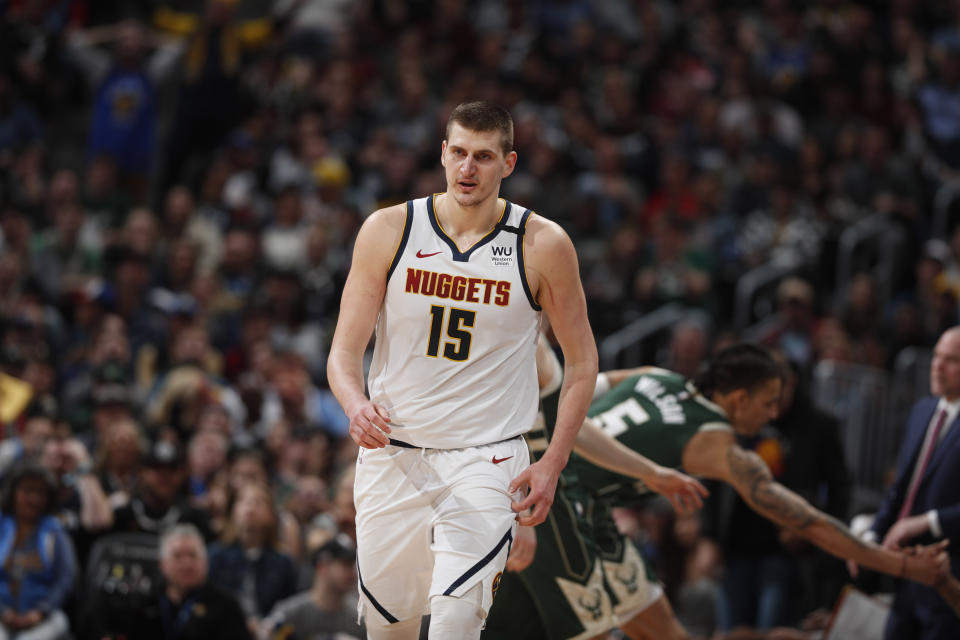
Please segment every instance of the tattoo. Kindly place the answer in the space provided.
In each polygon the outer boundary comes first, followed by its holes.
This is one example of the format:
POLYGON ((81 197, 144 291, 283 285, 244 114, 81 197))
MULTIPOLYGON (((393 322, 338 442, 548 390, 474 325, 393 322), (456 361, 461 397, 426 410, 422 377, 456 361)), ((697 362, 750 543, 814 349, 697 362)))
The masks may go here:
POLYGON ((802 531, 818 519, 818 512, 799 496, 773 480, 772 476, 767 466, 759 456, 738 446, 730 446, 727 457, 734 485, 742 491, 745 498, 763 515, 780 524, 796 530, 802 531))

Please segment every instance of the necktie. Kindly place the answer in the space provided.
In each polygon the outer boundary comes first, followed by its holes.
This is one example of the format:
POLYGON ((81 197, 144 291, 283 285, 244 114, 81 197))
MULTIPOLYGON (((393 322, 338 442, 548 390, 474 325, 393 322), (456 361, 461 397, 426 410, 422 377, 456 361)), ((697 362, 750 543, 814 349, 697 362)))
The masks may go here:
POLYGON ((910 515, 915 500, 919 485, 931 458, 934 450, 938 442, 940 433, 944 424, 947 413, 946 409, 941 409, 934 424, 932 433, 925 449, 921 453, 921 457, 918 461, 908 493, 899 513, 898 520, 910 515))

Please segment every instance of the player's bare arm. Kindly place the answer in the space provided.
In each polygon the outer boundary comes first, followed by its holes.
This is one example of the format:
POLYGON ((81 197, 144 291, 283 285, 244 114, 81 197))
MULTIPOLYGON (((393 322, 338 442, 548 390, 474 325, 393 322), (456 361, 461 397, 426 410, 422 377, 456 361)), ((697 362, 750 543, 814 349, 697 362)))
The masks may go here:
POLYGON ((515 511, 521 512, 533 506, 531 514, 518 518, 522 525, 536 525, 544 520, 552 503, 558 476, 568 459, 576 436, 592 398, 598 367, 598 357, 593 335, 587 317, 585 298, 580 278, 576 252, 567 234, 556 224, 534 213, 527 222, 523 245, 526 271, 534 298, 548 316, 564 355, 564 375, 559 402, 558 416, 551 442, 543 457, 514 480, 510 489, 515 490, 525 485, 529 487, 529 493, 523 501, 514 504, 515 511))
POLYGON ((405 218, 404 205, 399 205, 375 211, 363 224, 356 239, 351 266, 344 289, 337 323, 328 359, 327 372, 331 389, 350 420, 349 434, 357 444, 366 448, 378 448, 389 443, 389 415, 385 409, 370 402, 366 395, 362 365, 363 356, 375 327, 386 287, 386 276, 402 235, 405 218))
POLYGON ((688 472, 724 481, 732 485, 752 509, 774 522, 799 534, 829 553, 895 576, 901 576, 932 585, 948 558, 942 551, 945 545, 935 545, 931 553, 910 555, 885 549, 856 537, 843 523, 816 509, 802 498, 774 480, 767 466, 759 456, 738 446, 730 432, 709 432, 695 435, 685 448, 683 463, 688 472))
POLYGON ((628 378, 645 374, 658 368, 657 367, 647 366, 624 369, 606 370, 602 373, 607 379, 610 388, 615 387, 628 378))
POLYGON ((667 497, 677 512, 684 513, 703 507, 703 498, 709 495, 707 489, 697 480, 678 471, 664 467, 631 449, 608 435, 592 419, 586 418, 576 438, 575 451, 593 464, 625 476, 641 480, 651 490, 667 497))
MULTIPOLYGON (((667 497, 677 511, 681 513, 702 507, 702 498, 708 495, 706 488, 697 480, 679 472, 662 466, 634 451, 606 433, 591 418, 585 418, 574 443, 574 450, 595 465, 625 476, 642 480, 648 488, 667 497)), ((537 365, 539 386, 542 395, 547 388, 556 388, 562 378, 561 365, 546 339, 541 334, 537 350, 537 365)), ((605 372, 597 375, 614 375, 618 380, 610 386, 615 386, 627 378, 648 371, 651 366, 605 372)))

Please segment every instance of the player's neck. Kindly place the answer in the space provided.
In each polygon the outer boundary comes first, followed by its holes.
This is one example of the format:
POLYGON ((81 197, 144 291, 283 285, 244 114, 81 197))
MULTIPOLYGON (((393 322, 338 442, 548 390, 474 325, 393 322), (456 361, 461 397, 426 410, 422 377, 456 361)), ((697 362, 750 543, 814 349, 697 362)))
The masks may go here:
POLYGON ((489 232, 499 219, 502 213, 502 208, 499 196, 495 193, 485 200, 474 205, 466 206, 461 205, 449 192, 439 195, 435 203, 435 212, 438 220, 445 232, 453 238, 468 237, 475 235, 484 235, 489 232))

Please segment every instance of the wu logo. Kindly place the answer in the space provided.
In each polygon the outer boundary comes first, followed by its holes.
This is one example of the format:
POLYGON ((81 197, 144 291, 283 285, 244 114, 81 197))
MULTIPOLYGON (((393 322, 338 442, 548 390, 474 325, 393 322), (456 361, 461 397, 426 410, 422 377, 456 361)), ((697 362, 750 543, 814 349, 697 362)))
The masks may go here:
POLYGON ((493 246, 492 251, 494 256, 505 256, 510 257, 512 254, 513 247, 507 247, 493 246))

